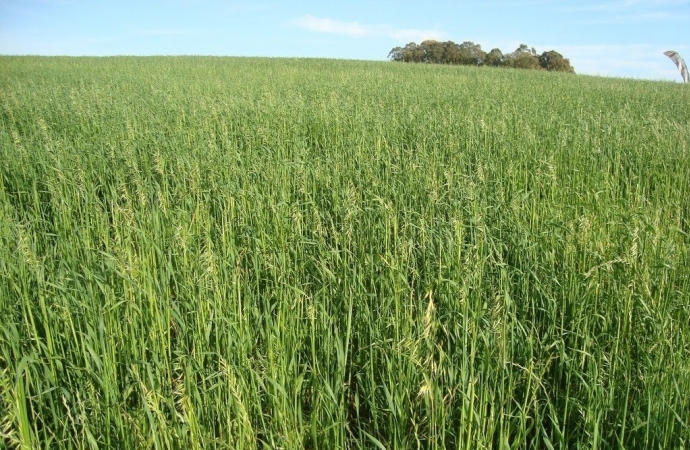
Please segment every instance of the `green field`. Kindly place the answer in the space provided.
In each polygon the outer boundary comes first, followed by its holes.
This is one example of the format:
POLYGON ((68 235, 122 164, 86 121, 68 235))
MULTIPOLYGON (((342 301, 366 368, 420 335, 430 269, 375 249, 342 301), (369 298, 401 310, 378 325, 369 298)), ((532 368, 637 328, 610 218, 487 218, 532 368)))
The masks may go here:
POLYGON ((593 77, 517 70, 330 60, 188 57, 112 58, 0 57, 0 448, 456 449, 682 449, 690 446, 690 88, 679 83, 593 77))

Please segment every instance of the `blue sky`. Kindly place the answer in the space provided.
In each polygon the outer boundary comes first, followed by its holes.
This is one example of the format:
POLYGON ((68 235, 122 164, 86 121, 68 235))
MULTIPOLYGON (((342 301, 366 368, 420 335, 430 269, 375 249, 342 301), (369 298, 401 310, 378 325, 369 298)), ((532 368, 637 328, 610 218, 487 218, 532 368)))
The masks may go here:
POLYGON ((568 57, 578 73, 597 75, 680 81, 676 67, 661 52, 673 49, 690 59, 690 0, 519 0, 427 0, 423 1, 389 0, 295 0, 291 1, 147 0, 0 0, 0 54, 77 55, 212 55, 338 58, 384 60, 393 47, 429 39, 476 42, 486 51, 496 47, 508 54, 524 43, 540 52, 554 49, 568 57))

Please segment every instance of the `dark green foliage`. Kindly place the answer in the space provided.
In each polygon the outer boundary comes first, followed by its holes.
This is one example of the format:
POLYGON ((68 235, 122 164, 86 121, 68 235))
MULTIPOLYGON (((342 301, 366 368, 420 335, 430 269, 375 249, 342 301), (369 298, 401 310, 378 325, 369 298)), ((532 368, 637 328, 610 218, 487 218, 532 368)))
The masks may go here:
POLYGON ((389 58, 394 61, 439 64, 455 64, 477 66, 482 64, 485 57, 486 53, 482 51, 481 46, 468 41, 461 44, 457 44, 451 41, 443 42, 432 40, 427 40, 418 45, 413 42, 408 44, 403 48, 399 47, 393 48, 389 54, 389 58))
POLYGON ((427 40, 418 45, 413 42, 408 44, 404 47, 396 47, 392 49, 388 56, 391 61, 474 66, 508 67, 522 69, 557 71, 573 73, 575 72, 568 59, 564 58, 561 54, 555 51, 544 52, 541 56, 537 55, 536 50, 523 44, 512 53, 505 55, 497 48, 492 49, 488 54, 482 50, 480 45, 469 41, 458 44, 451 41, 441 42, 433 40, 427 40))
POLYGON ((546 52, 542 53, 539 58, 539 63, 542 68, 548 71, 557 71, 561 72, 574 73, 574 68, 570 64, 569 60, 565 58, 559 53, 553 50, 546 52))
POLYGON ((484 60, 484 65, 489 66, 498 67, 503 66, 505 62, 505 58, 503 54, 500 49, 494 48, 487 54, 484 60))

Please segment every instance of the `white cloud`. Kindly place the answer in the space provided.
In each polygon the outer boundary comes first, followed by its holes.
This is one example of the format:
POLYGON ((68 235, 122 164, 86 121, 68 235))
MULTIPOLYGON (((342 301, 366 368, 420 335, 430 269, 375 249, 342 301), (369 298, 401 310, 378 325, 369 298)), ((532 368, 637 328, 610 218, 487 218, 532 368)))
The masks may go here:
POLYGON ((400 29, 391 27, 387 25, 365 25, 358 22, 348 22, 325 18, 320 18, 310 15, 293 20, 294 24, 309 31, 351 36, 355 37, 378 36, 384 36, 395 40, 408 42, 411 41, 422 41, 428 39, 442 40, 445 36, 445 32, 436 30, 408 29, 400 29))
MULTIPOLYGON (((570 60, 578 73, 585 74, 626 77, 636 73, 639 77, 651 79, 664 79, 675 80, 679 77, 676 68, 662 52, 669 48, 663 48, 648 44, 632 44, 630 45, 572 45, 558 46, 557 50, 570 60)), ((673 49, 681 52, 688 49, 680 46, 673 49)))
POLYGON ((675 20, 688 20, 690 16, 686 8, 679 8, 690 4, 690 0, 620 0, 601 3, 589 4, 583 4, 579 6, 561 8, 562 11, 572 13, 583 12, 598 13, 590 18, 579 22, 589 24, 628 23, 653 22, 675 20))
POLYGON ((647 11, 636 13, 626 14, 604 15, 591 19, 580 21, 580 23, 589 25, 600 24, 624 24, 648 22, 657 22, 673 20, 685 20, 690 19, 690 14, 676 14, 666 11, 647 11))
POLYGON ((690 4, 690 0, 618 0, 620 1, 615 1, 590 4, 586 4, 574 7, 564 8, 564 10, 573 11, 610 11, 617 12, 636 11, 653 10, 659 8, 666 8, 690 4))

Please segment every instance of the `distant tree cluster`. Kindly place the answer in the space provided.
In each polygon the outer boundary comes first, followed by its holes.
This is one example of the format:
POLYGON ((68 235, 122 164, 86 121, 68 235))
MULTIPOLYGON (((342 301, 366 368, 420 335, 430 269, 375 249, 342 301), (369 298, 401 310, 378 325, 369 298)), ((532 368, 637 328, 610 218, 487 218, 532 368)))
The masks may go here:
POLYGON ((570 64, 569 60, 553 49, 538 55, 535 49, 522 44, 513 53, 503 54, 499 48, 492 49, 489 53, 484 52, 479 44, 468 41, 458 44, 451 41, 441 42, 433 40, 425 40, 419 45, 413 42, 408 44, 404 47, 394 47, 387 57, 393 61, 478 66, 505 67, 575 73, 574 69, 570 64))

